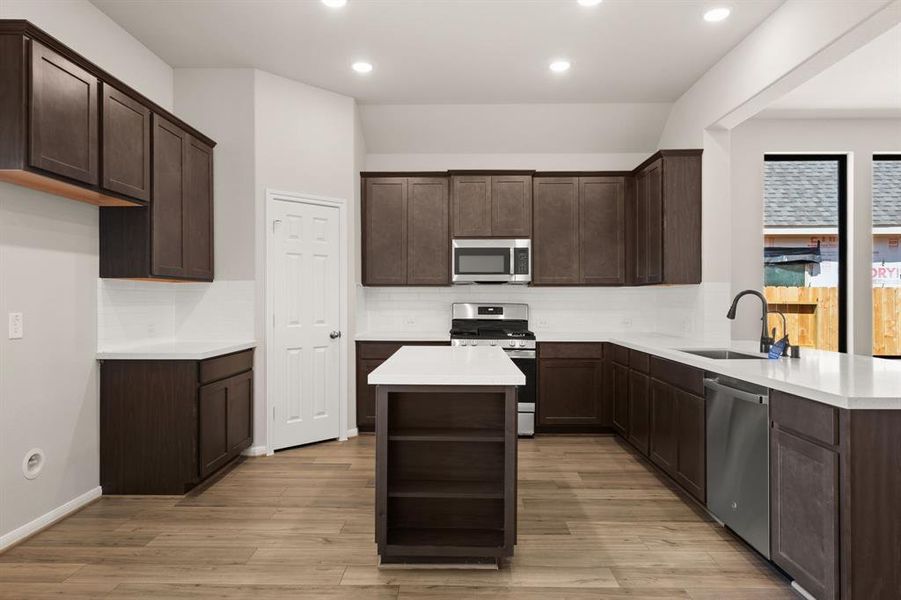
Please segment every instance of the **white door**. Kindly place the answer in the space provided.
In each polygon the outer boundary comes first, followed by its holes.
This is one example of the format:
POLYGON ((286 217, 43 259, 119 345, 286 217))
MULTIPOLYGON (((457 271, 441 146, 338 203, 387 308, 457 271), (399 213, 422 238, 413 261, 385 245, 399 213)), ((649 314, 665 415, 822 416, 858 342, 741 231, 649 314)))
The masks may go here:
POLYGON ((270 397, 273 403, 273 450, 339 437, 339 257, 339 208, 306 203, 274 200, 271 213, 273 237, 270 258, 273 262, 271 271, 273 356, 269 357, 271 365, 270 397))

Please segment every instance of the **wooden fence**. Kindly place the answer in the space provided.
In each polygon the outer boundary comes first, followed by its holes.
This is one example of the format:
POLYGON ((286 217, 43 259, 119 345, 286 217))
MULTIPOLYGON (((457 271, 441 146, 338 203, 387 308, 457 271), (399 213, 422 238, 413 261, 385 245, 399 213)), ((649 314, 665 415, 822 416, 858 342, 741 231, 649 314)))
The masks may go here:
MULTIPOLYGON (((772 310, 779 310, 785 314, 791 342, 803 346, 835 351, 838 347, 838 305, 837 288, 775 287, 766 287, 764 292, 772 310)), ((898 329, 901 318, 901 288, 874 288, 873 293, 873 328, 874 346, 873 351, 875 355, 896 356, 901 355, 901 333, 898 329)), ((781 335, 782 323, 779 315, 770 315, 768 327, 777 329, 777 335, 781 335)))

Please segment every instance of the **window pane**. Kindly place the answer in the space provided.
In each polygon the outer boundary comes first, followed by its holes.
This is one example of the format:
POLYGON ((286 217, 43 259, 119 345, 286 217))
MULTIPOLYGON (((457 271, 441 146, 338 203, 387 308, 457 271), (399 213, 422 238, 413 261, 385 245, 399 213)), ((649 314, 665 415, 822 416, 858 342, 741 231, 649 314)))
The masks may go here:
POLYGON ((901 335, 898 330, 901 313, 901 249, 898 244, 901 239, 901 160, 876 159, 873 165, 873 354, 877 356, 901 356, 901 335))
MULTIPOLYGON (((836 159, 813 160, 768 156, 765 165, 764 192, 764 276, 765 293, 771 309, 785 313, 790 344, 835 351, 839 349, 839 192, 841 163, 836 159)), ((776 329, 777 340, 783 335, 782 318, 772 314, 769 319, 770 330, 776 329)))

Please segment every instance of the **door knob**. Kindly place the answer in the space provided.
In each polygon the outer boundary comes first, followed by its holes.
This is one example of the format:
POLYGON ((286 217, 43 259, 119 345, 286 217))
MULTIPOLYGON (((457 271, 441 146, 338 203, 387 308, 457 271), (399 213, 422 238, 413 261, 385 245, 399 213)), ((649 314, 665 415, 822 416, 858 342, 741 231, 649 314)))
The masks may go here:
POLYGON ((340 331, 334 331, 330 332, 329 337, 332 339, 336 339, 341 337, 341 335, 342 335, 340 331))

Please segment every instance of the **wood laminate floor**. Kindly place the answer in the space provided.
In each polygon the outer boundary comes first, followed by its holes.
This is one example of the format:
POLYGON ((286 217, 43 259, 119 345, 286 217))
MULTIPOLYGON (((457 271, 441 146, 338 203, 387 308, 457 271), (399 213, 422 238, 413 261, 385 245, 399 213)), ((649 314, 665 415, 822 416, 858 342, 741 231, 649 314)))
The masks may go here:
POLYGON ((362 436, 346 442, 329 442, 246 460, 205 491, 182 497, 105 497, 0 556, 0 598, 250 598, 254 600, 332 598, 368 599, 461 598, 536 600, 626 599, 769 600, 796 598, 784 577, 681 497, 667 480, 655 474, 614 436, 548 436, 519 442, 519 539, 513 560, 500 571, 420 570, 379 570, 373 535, 374 437, 362 436))

